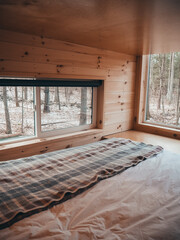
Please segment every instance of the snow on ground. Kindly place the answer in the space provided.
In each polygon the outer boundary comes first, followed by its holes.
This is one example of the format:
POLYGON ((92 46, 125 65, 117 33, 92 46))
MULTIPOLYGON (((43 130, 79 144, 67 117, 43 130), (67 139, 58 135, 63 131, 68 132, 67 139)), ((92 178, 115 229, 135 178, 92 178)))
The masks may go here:
POLYGON ((153 97, 150 98, 150 107, 149 105, 150 116, 151 116, 148 122, 161 124, 169 126, 180 127, 180 120, 179 118, 178 125, 176 123, 177 119, 176 112, 176 104, 178 104, 174 101, 173 100, 171 104, 166 100, 165 99, 164 108, 164 112, 163 114, 163 110, 161 105, 161 109, 159 109, 157 108, 158 102, 158 98, 153 96, 153 97))
MULTIPOLYGON (((56 129, 61 129, 75 126, 79 126, 80 113, 81 101, 81 90, 77 88, 72 88, 69 99, 65 97, 65 88, 59 88, 60 105, 61 107, 59 111, 59 104, 54 101, 54 88, 50 88, 50 113, 43 113, 44 103, 44 92, 42 88, 41 100, 42 104, 41 105, 41 113, 42 131, 46 131, 56 129)), ((33 95, 33 89, 28 87, 28 100, 23 100, 23 109, 22 106, 22 100, 21 96, 22 88, 18 87, 19 108, 15 106, 15 96, 14 92, 15 92, 13 87, 7 87, 8 105, 11 123, 12 133, 13 137, 15 133, 18 137, 19 135, 32 136, 34 135, 34 116, 35 118, 33 95), (24 125, 22 129, 22 124, 24 125), (22 122, 23 118, 23 124, 22 122)), ((0 138, 8 137, 11 135, 6 134, 6 123, 4 109, 4 105, 2 95, 2 86, 0 89, 0 138)), ((92 98, 91 100, 92 92, 90 87, 88 90, 88 99, 87 120, 87 124, 91 124, 91 110, 92 112, 91 104, 92 98)))

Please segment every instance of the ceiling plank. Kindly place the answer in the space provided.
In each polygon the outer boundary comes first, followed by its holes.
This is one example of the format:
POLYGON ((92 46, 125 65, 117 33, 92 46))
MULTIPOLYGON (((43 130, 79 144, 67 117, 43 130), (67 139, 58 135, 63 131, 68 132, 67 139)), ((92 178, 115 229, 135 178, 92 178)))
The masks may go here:
POLYGON ((180 51, 180 16, 179 12, 180 8, 180 0, 174 0, 102 0, 63 0, 59 1, 53 0, 0 0, 0 29, 25 33, 37 36, 70 42, 97 48, 110 50, 128 54, 137 55, 175 51, 180 51))

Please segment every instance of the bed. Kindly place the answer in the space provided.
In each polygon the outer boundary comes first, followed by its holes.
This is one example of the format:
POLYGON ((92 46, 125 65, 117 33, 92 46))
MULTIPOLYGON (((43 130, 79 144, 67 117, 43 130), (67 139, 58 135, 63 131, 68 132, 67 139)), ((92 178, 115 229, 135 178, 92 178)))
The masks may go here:
MULTIPOLYGON (((97 152, 98 148, 100 153, 100 158, 107 160, 111 158, 104 153, 104 144, 108 146, 108 154, 115 156, 113 162, 115 165, 113 172, 110 165, 106 165, 106 172, 104 169, 105 164, 103 162, 103 170, 98 168, 98 176, 88 183, 83 180, 83 187, 76 191, 72 188, 71 194, 68 193, 63 201, 60 195, 58 200, 53 204, 39 212, 32 212, 9 223, 5 226, 3 222, 0 232, 0 239, 74 239, 131 239, 129 240, 138 239, 180 239, 180 155, 165 151, 159 146, 144 145, 143 143, 139 143, 124 139, 111 139, 67 150, 56 151, 57 155, 71 156, 75 154, 85 152, 87 159, 94 157, 94 161, 99 161, 97 155, 90 154, 88 158, 88 152, 97 152), (125 164, 122 167, 122 160, 120 166, 116 164, 117 152, 121 149, 120 153, 125 152, 132 156, 131 151, 126 149, 126 143, 130 144, 133 151, 137 153, 134 160, 126 160, 126 158, 121 156, 125 164), (116 145, 118 145, 118 149, 116 153, 116 145), (134 146, 140 150, 135 150, 134 146), (142 152, 146 148, 147 152, 142 152)), ((18 162, 24 161, 24 163, 42 156, 50 160, 52 155, 49 153, 29 158, 15 160, 18 162)), ((1 163, 1 180, 3 175, 2 167, 15 162, 9 161, 5 163, 1 163)), ((72 160, 75 158, 71 158, 71 164, 77 164, 72 160)), ((4 208, 0 210, 5 212, 5 203, 3 203, 4 208)), ((84 162, 82 155, 77 159, 81 159, 84 162)), ((1 190, 5 187, 1 183, 1 190)), ((85 175, 85 170, 81 172, 85 175)), ((105 162, 109 164, 110 160, 105 162)), ((6 178, 6 184, 9 184, 6 178)), ((96 168, 93 164, 92 168, 96 168)))

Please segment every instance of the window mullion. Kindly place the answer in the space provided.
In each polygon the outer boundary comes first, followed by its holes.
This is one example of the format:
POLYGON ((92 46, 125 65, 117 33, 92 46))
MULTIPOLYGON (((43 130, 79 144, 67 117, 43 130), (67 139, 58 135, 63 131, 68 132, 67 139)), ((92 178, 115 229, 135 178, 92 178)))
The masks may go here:
POLYGON ((92 115, 93 113, 92 117, 93 115, 92 122, 92 127, 96 127, 96 123, 97 113, 97 88, 93 88, 93 92, 92 90, 93 94, 92 101, 93 101, 92 112, 93 110, 92 115))

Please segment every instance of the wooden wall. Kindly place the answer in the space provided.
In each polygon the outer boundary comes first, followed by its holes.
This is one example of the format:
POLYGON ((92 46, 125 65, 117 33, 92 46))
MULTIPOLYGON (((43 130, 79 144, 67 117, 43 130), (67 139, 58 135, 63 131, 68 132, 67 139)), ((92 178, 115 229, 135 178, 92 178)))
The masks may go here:
MULTIPOLYGON (((132 129, 133 125, 133 116, 135 84, 136 61, 136 57, 131 55, 122 54, 115 52, 108 51, 56 40, 47 39, 42 36, 39 37, 35 36, 1 30, 0 31, 0 76, 33 77, 62 78, 93 79, 104 79, 104 115, 103 130, 100 135, 105 135, 132 129)), ((69 139, 69 143, 71 146, 71 139, 69 139)))

